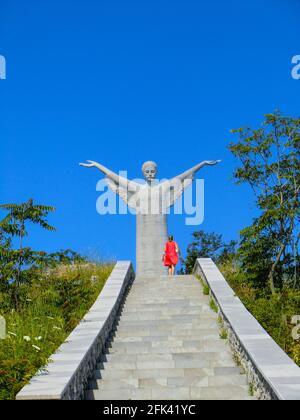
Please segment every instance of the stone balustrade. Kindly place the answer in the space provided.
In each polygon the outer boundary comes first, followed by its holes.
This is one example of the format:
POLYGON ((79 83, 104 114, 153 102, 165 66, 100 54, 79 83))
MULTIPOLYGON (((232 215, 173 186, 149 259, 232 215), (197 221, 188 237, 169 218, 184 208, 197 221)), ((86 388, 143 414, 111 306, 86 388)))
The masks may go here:
POLYGON ((276 343, 249 312, 242 303, 228 284, 219 270, 212 260, 208 258, 201 258, 196 261, 194 270, 194 274, 200 276, 205 283, 209 286, 211 296, 217 305, 221 317, 228 334, 228 339, 236 358, 241 364, 246 372, 253 391, 254 395, 260 399, 277 400, 300 400, 300 369, 276 343))
POLYGON ((51 356, 50 361, 44 371, 37 374, 31 379, 30 383, 23 388, 17 396, 17 400, 34 399, 77 400, 83 398, 85 389, 89 378, 93 372, 96 366, 97 360, 102 352, 111 332, 121 305, 128 287, 134 279, 134 271, 131 263, 127 261, 117 262, 110 276, 96 301, 79 324, 72 332, 67 339, 60 347, 55 354, 51 356))

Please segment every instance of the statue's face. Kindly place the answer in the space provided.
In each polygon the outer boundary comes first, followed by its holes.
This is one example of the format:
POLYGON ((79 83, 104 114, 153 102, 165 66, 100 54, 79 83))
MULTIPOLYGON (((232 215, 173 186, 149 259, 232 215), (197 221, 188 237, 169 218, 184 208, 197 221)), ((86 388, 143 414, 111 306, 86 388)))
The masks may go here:
POLYGON ((157 172, 157 168, 155 164, 151 162, 144 164, 143 167, 143 174, 147 181, 151 181, 155 179, 157 172))

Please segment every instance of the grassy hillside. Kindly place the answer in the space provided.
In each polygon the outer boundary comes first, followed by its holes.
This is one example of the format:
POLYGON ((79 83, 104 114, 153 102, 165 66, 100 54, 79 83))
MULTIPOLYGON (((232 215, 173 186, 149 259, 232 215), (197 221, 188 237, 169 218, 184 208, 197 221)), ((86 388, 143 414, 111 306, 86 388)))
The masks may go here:
POLYGON ((27 285, 22 285, 20 289, 20 304, 17 311, 11 301, 11 296, 4 292, 0 292, 0 315, 6 319, 7 325, 7 338, 0 341, 0 399, 14 399, 19 391, 38 370, 45 366, 49 357, 64 341, 95 301, 112 269, 112 264, 88 264, 61 265, 45 274, 41 274, 40 278, 27 285))
POLYGON ((287 287, 279 291, 275 294, 270 293, 268 289, 262 289, 253 287, 240 268, 230 261, 219 265, 219 267, 227 281, 247 308, 283 350, 300 366, 300 341, 293 338, 292 331, 296 326, 292 322, 294 315, 300 315, 300 289, 293 290, 287 287))

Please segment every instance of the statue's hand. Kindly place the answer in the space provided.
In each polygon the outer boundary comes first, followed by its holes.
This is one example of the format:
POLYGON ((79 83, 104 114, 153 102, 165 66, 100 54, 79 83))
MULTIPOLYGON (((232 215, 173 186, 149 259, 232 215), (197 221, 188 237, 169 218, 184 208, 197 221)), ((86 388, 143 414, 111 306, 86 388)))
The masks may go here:
POLYGON ((86 161, 90 163, 81 163, 78 165, 85 167, 90 167, 88 168, 92 167, 95 167, 95 164, 96 162, 88 160, 86 161))
POLYGON ((221 160, 216 160, 212 161, 206 161, 204 162, 208 165, 212 165, 211 166, 221 162, 221 160))

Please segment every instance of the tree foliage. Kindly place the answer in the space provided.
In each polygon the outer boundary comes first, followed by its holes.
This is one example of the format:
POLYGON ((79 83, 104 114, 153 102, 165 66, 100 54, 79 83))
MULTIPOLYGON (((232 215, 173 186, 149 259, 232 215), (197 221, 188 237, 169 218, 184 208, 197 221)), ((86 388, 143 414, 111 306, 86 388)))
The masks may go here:
POLYGON ((282 288, 284 284, 292 284, 295 288, 299 283, 299 249, 300 233, 299 229, 300 215, 299 197, 300 187, 300 118, 294 118, 283 116, 279 111, 265 116, 265 121, 260 129, 242 128, 231 131, 239 137, 238 142, 230 144, 230 150, 239 159, 240 165, 235 172, 234 176, 237 184, 246 183, 253 189, 259 214, 253 221, 252 225, 247 227, 241 231, 241 245, 239 251, 244 268, 254 283, 261 287, 267 285, 274 294, 277 288, 282 288))
POLYGON ((56 229, 47 223, 47 217, 49 213, 55 210, 54 207, 34 204, 32 198, 26 202, 19 204, 1 204, 0 208, 8 213, 0 223, 0 249, 1 287, 10 290, 14 299, 16 307, 19 305, 19 291, 20 285, 27 282, 31 274, 29 268, 34 266, 41 259, 42 253, 33 250, 29 247, 24 247, 23 238, 28 235, 27 225, 30 223, 38 225, 44 229, 51 231, 56 229), (16 250, 12 248, 13 240, 17 240, 18 246, 16 250))
POLYGON ((223 259, 228 259, 234 254, 236 245, 236 241, 230 241, 229 243, 225 243, 222 238, 222 235, 217 234, 213 232, 212 233, 208 233, 202 230, 192 233, 193 239, 187 249, 187 255, 185 259, 182 259, 182 268, 181 272, 187 274, 192 273, 195 263, 197 258, 211 258, 217 262, 225 260, 223 259))

